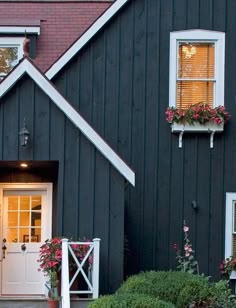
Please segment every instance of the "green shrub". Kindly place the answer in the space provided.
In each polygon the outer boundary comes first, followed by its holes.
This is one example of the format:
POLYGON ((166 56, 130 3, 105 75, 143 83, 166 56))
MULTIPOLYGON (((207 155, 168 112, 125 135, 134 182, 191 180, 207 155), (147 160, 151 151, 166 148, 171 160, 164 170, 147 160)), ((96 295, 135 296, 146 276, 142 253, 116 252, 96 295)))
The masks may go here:
MULTIPOLYGON (((123 284, 117 292, 120 293, 130 292, 147 294, 151 296, 158 297, 162 300, 169 302, 171 302, 176 305, 178 301, 180 294, 186 286, 187 287, 192 282, 195 288, 199 285, 201 290, 201 286, 208 286, 208 279, 202 276, 189 274, 184 272, 170 272, 160 271, 158 272, 152 271, 148 272, 145 272, 131 277, 125 282, 123 284)), ((178 306, 182 308, 185 306, 178 306)))
POLYGON ((171 302, 178 308, 183 308, 191 306, 194 307, 198 307, 231 308, 236 307, 236 302, 235 297, 231 295, 231 291, 228 287, 227 283, 223 282, 214 283, 210 283, 208 278, 201 275, 195 275, 183 272, 178 272, 172 271, 168 272, 160 271, 159 272, 151 271, 138 274, 131 277, 125 282, 122 285, 117 292, 119 294, 128 292, 129 293, 141 293, 158 298, 166 302, 171 302))
POLYGON ((131 308, 129 307, 136 308, 176 308, 173 304, 165 302, 156 298, 143 294, 128 293, 124 293, 122 294, 118 294, 107 296, 105 296, 101 297, 88 306, 90 307, 88 308, 131 308))

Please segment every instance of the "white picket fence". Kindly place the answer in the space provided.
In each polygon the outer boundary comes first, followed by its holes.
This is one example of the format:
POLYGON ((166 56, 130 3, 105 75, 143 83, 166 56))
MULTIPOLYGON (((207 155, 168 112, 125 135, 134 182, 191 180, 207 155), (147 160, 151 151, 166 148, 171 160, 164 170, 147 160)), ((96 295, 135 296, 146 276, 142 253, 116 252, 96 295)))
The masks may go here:
POLYGON ((61 282, 61 308, 70 308, 70 294, 87 294, 93 299, 98 298, 99 292, 99 266, 100 244, 100 239, 96 238, 91 242, 69 242, 68 239, 62 239, 62 259, 61 282), (83 276, 83 278, 86 283, 86 290, 71 290, 71 287, 79 274, 83 276), (86 253, 82 260, 80 261, 73 250, 73 245, 86 245, 86 253), (76 266, 73 277, 69 278, 69 257, 73 259, 73 262, 76 266), (85 267, 90 263, 89 269, 85 267))

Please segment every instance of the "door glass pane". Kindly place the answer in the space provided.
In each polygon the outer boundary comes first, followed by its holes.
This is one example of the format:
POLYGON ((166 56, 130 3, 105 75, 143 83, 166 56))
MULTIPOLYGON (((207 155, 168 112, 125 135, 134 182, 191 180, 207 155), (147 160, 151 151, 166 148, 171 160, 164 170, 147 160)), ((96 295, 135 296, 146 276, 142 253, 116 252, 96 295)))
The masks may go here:
POLYGON ((20 191, 18 196, 8 196, 8 205, 7 214, 8 222, 6 227, 7 235, 7 241, 12 242, 41 242, 42 212, 42 196, 38 195, 31 194, 25 195, 20 195, 20 191))
POLYGON ((42 201, 41 198, 42 200, 41 196, 32 196, 32 210, 41 210, 41 205, 42 201))
POLYGON ((29 232, 29 228, 21 228, 23 229, 19 229, 20 238, 20 242, 29 242, 29 236, 30 236, 29 232))
POLYGON ((15 228, 18 224, 18 213, 16 212, 9 212, 8 215, 8 226, 15 226, 15 228))
POLYGON ((29 210, 30 208, 30 196, 20 196, 20 210, 29 210))
POLYGON ((18 197, 16 196, 9 196, 8 199, 8 210, 18 210, 18 197))
POLYGON ((18 237, 17 230, 18 232, 17 228, 10 228, 12 229, 8 229, 7 236, 7 241, 11 243, 17 243, 18 241, 18 237))
POLYGON ((26 226, 28 227, 30 223, 30 218, 29 220, 30 216, 30 213, 28 212, 20 212, 20 227, 26 226))

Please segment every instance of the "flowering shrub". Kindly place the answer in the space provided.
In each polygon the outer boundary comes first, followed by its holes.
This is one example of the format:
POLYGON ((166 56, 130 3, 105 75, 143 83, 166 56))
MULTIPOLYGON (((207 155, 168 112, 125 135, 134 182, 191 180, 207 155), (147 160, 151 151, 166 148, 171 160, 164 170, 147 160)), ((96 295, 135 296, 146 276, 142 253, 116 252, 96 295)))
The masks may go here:
POLYGON ((182 256, 177 244, 174 244, 173 247, 174 248, 176 253, 176 257, 178 264, 177 269, 181 270, 179 271, 187 272, 192 274, 195 273, 199 274, 199 270, 198 263, 195 259, 194 256, 194 250, 192 249, 192 245, 190 241, 188 236, 189 228, 184 221, 183 231, 184 233, 184 252, 182 256))
MULTIPOLYGON (((76 257, 80 263, 81 263, 86 255, 90 248, 90 245, 88 244, 86 244, 86 242, 88 243, 91 241, 87 239, 84 239, 85 244, 71 244, 71 247, 76 257)), ((70 255, 70 269, 77 268, 77 266, 74 259, 70 255)), ((93 262, 93 255, 90 254, 86 262, 88 266, 91 266, 93 262)))
POLYGON ((236 270, 236 258, 233 258, 232 256, 228 258, 227 258, 221 262, 220 266, 220 270, 221 274, 231 275, 230 274, 231 272, 235 270, 236 270))
MULTIPOLYGON (((57 297, 53 292, 57 288, 58 284, 58 274, 61 270, 62 254, 62 242, 61 238, 55 237, 54 238, 46 240, 44 244, 40 247, 39 258, 38 262, 40 263, 39 267, 39 271, 41 271, 48 277, 49 281, 48 281, 50 293, 51 297, 57 297)), ((90 248, 90 244, 71 244, 71 247, 80 264, 86 255, 90 248)), ((70 270, 77 267, 75 260, 74 260, 70 254, 69 265, 70 270)), ((88 267, 93 263, 93 257, 91 254, 88 258, 88 267)), ((87 239, 84 239, 85 242, 91 242, 87 239)))
POLYGON ((47 239, 44 244, 40 247, 39 256, 39 260, 37 261, 41 264, 40 265, 39 271, 41 271, 48 277, 49 281, 48 280, 49 285, 50 295, 51 297, 56 298, 57 296, 57 291, 54 291, 57 289, 58 281, 58 272, 60 272, 61 268, 62 251, 61 248, 61 238, 56 237, 51 239, 47 239))
POLYGON ((188 124, 192 125, 196 123, 203 124, 209 123, 213 123, 219 125, 222 123, 226 123, 230 118, 230 114, 226 111, 224 106, 219 106, 215 108, 211 108, 208 104, 201 103, 197 103, 197 104, 192 105, 187 109, 180 109, 173 107, 168 107, 166 113, 167 117, 166 118, 167 122, 171 123, 188 124))

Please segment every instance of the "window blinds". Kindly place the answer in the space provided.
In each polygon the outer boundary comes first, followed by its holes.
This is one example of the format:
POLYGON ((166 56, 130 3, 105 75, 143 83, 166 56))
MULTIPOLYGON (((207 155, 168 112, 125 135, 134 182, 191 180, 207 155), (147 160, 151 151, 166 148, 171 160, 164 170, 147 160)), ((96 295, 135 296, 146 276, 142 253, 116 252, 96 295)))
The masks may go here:
POLYGON ((207 103, 213 108, 214 91, 215 79, 215 45, 212 43, 178 43, 178 59, 177 82, 177 108, 187 109, 190 105, 195 104, 200 102, 207 103))

